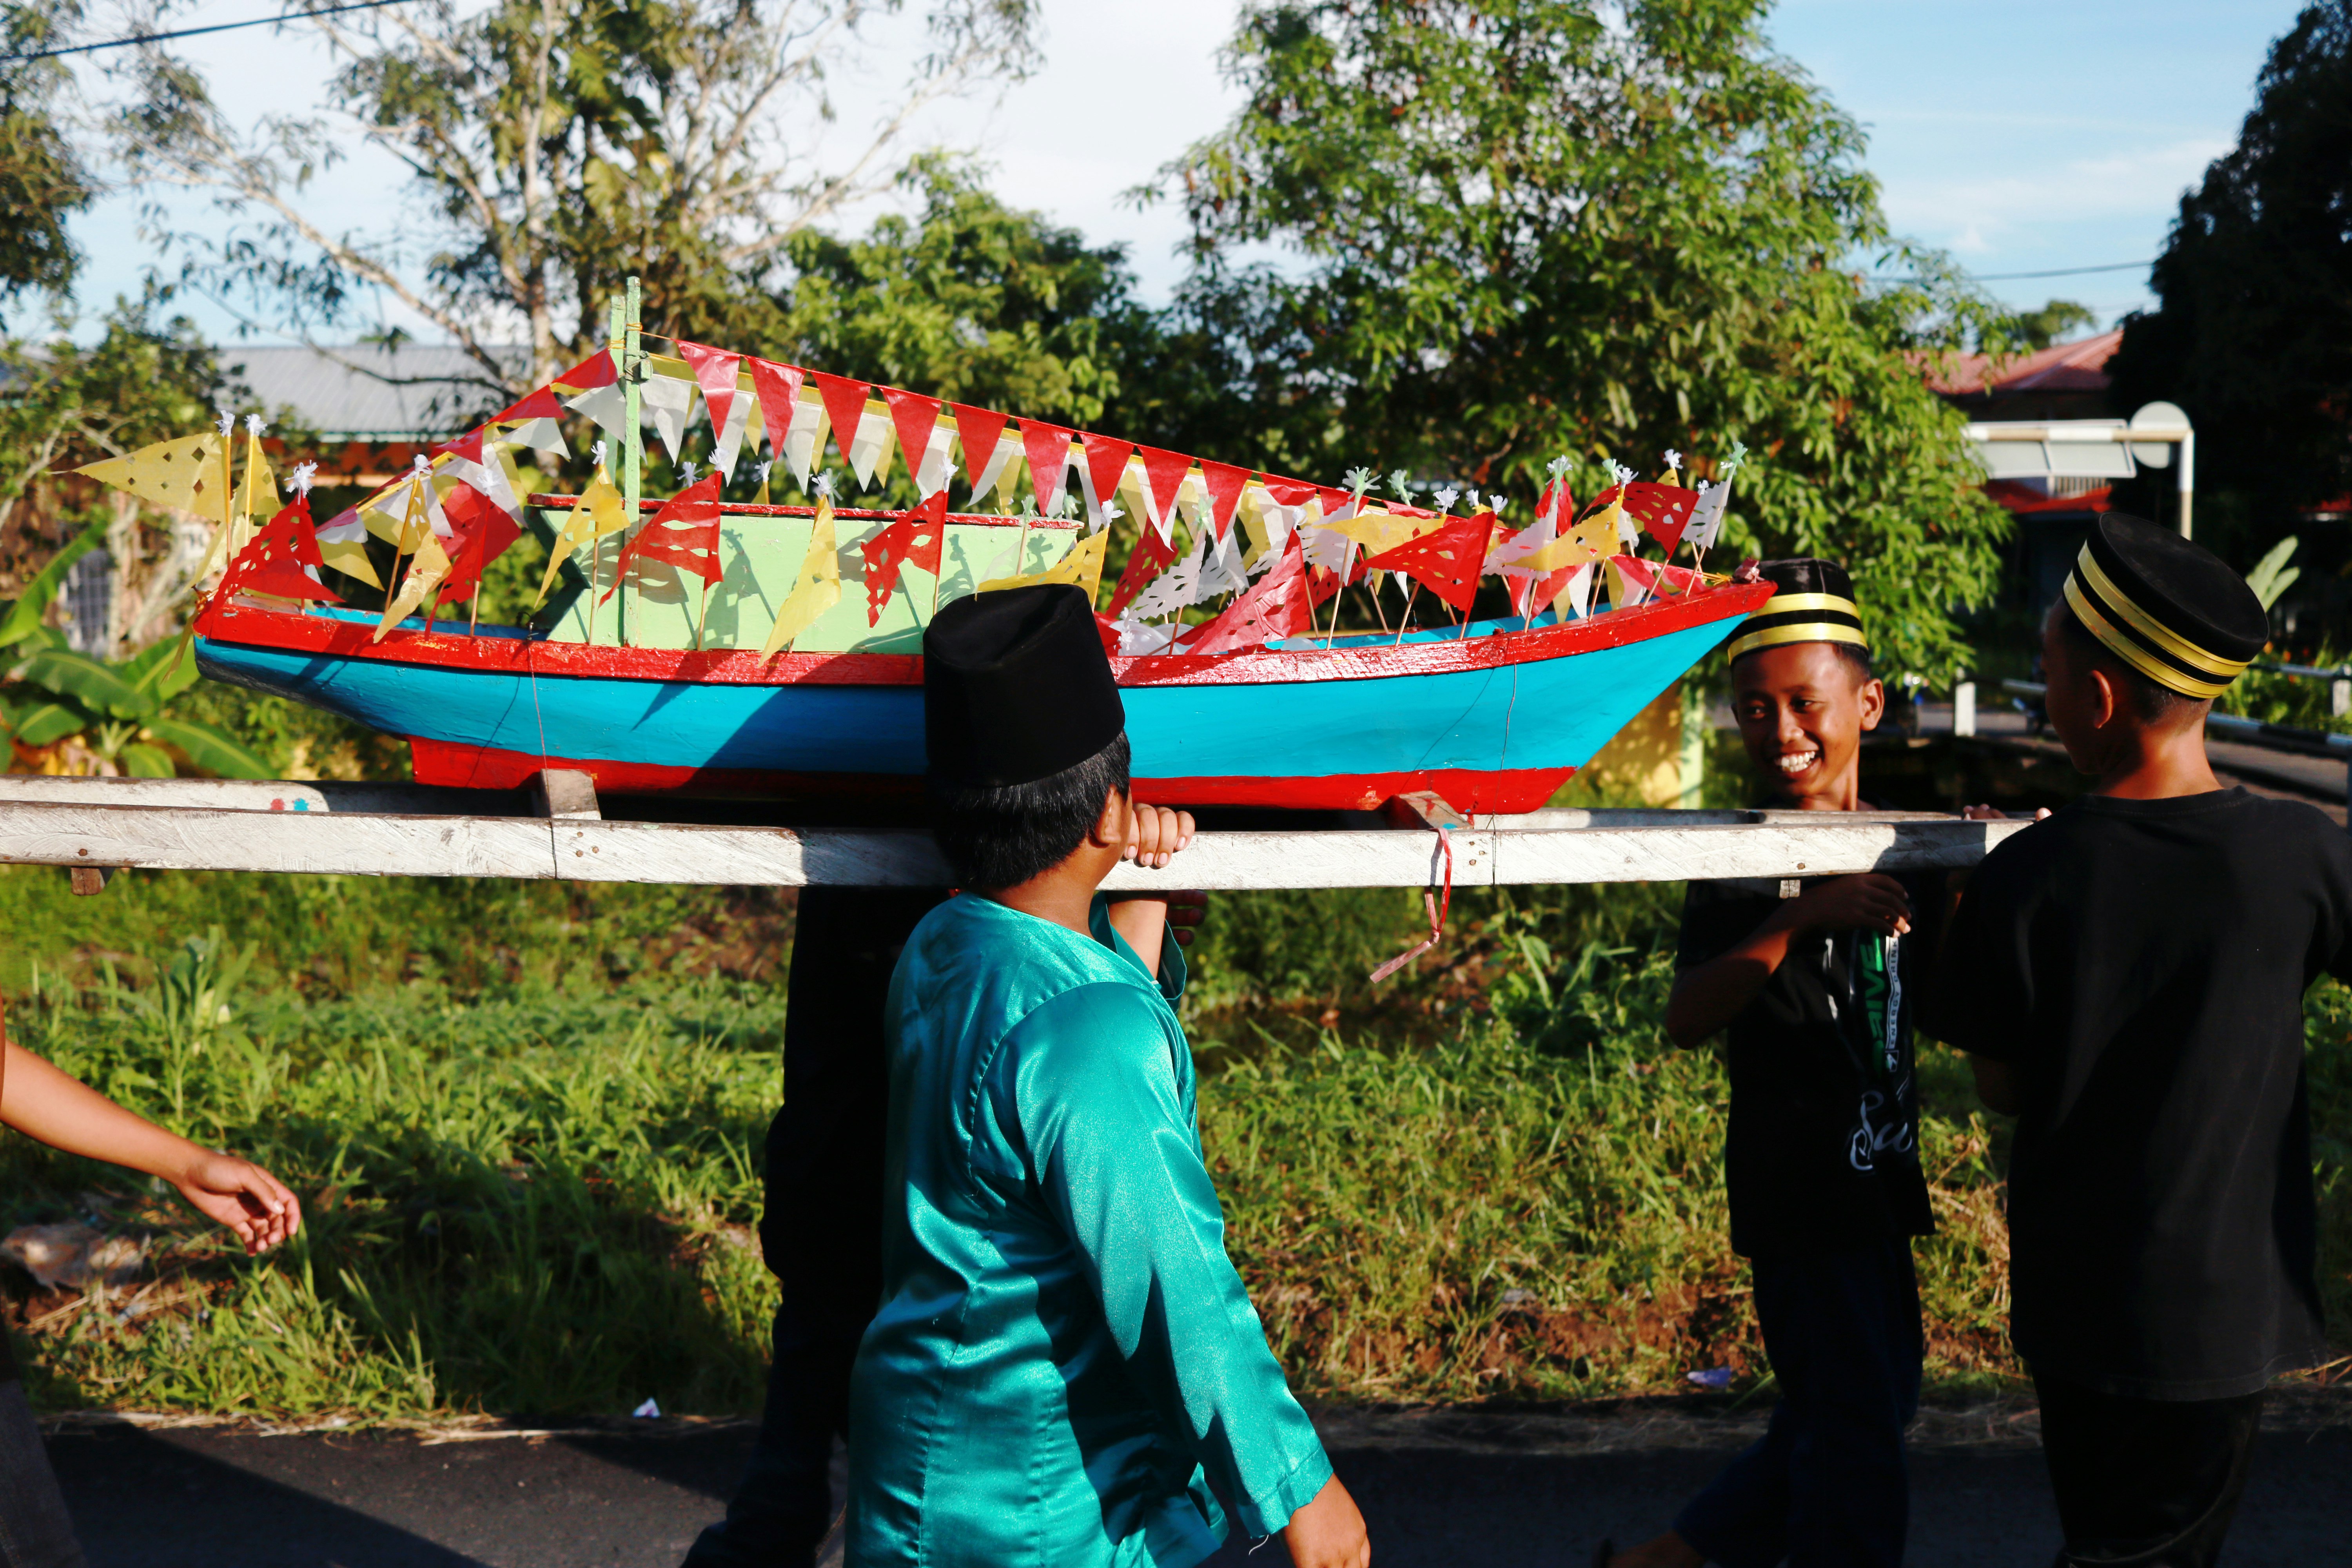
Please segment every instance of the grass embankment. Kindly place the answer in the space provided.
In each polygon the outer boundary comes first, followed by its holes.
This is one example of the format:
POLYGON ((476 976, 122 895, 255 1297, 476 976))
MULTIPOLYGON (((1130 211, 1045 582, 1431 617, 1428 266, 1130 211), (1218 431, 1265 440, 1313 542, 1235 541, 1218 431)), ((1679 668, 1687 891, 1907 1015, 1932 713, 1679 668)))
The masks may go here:
MULTIPOLYGON (((10 1307, 44 1404, 395 1417, 459 1411, 621 1413, 651 1394, 672 1412, 755 1409, 771 1287, 754 1251, 759 1138, 777 1091, 787 906, 773 899, 688 890, 126 876, 99 900, 68 900, 56 873, 3 872, 0 906, 14 943, 0 972, 18 1037, 161 1121, 270 1163, 310 1203, 303 1242, 258 1266, 226 1253, 170 1195, 7 1135, 0 1145, 5 1224, 77 1219, 153 1241, 145 1273, 107 1293, 37 1292, 9 1269, 10 1307)), ((1360 976, 1412 939, 1418 901, 1395 892, 1223 899, 1196 955, 1204 1136, 1227 1205, 1233 1247, 1286 1363, 1304 1389, 1328 1398, 1433 1399, 1587 1394, 1672 1387, 1699 1366, 1763 1374, 1738 1260, 1727 1251, 1719 1168, 1724 1086, 1715 1059, 1664 1049, 1658 1026, 1675 890, 1660 887, 1461 899, 1447 958, 1370 1007, 1360 976)), ((1994 1195, 1993 1133, 1949 1056, 1929 1053, 1925 1147, 1944 1232, 1920 1250, 1935 1375, 1947 1388, 2004 1375, 2002 1234, 1994 1195)), ((2352 1321, 2352 997, 2328 986, 2310 1006, 2327 1221, 2325 1268, 2339 1336, 2352 1321)))

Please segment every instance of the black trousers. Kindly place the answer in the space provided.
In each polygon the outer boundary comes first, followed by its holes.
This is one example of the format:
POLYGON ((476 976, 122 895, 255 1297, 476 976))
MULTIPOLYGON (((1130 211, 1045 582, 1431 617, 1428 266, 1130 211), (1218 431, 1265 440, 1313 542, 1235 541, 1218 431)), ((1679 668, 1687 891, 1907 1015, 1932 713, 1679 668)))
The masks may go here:
POLYGON ((0 1328, 0 1568, 82 1568, 84 1559, 14 1361, 5 1328, 0 1328))
POLYGON ((2187 1402, 2159 1401, 2111 1394, 2036 1372, 2044 1452, 2066 1544, 2057 1559, 2058 1568, 2209 1568, 2220 1559, 2222 1543, 2244 1489, 2264 1394, 2259 1392, 2231 1399, 2187 1402))
POLYGON ((898 955, 916 924, 946 896, 938 890, 803 889, 798 906, 784 1032, 784 1103, 767 1132, 761 1232, 764 1258, 782 1288, 772 1333, 773 1357, 760 1435, 725 1521, 706 1530, 687 1556, 688 1568, 808 1568, 834 1513, 827 1476, 835 1436, 846 1436, 849 1380, 860 1337, 878 1304, 881 1279, 882 1188, 888 1089, 883 1004, 898 955))

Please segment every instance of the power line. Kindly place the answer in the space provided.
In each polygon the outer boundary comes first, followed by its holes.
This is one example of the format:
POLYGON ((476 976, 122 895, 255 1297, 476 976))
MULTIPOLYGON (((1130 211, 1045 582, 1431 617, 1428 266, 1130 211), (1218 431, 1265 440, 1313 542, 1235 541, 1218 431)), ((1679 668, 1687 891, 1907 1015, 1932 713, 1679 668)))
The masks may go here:
POLYGON ((182 38, 351 11, 377 8, 400 3, 404 0, 354 0, 351 3, 239 22, 120 37, 103 41, 25 53, 0 55, 0 63, 28 61, 121 47, 182 38))
POLYGON ((2021 280, 2139 269, 2153 265, 2147 260, 2124 263, 2005 274, 1975 275, 1978 281, 2021 280))

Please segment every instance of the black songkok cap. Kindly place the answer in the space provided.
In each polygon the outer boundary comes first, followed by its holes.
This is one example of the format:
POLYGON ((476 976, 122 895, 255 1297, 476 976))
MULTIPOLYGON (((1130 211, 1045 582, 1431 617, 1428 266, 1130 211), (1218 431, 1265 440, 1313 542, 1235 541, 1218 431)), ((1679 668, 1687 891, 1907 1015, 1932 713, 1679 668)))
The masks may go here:
POLYGON ((1795 642, 1835 642, 1868 647, 1848 573, 1835 563, 1814 557, 1763 562, 1758 566, 1760 579, 1774 584, 1776 590, 1759 613, 1745 620, 1727 647, 1732 659, 1757 649, 1795 642))
POLYGON ((924 635, 925 726, 929 773, 936 779, 965 786, 1003 787, 1034 782, 1086 761, 1111 743, 1124 730, 1124 710, 1086 593, 1074 584, 1041 584, 975 594, 940 607, 924 635))
POLYGON ((2256 595, 2239 575, 2211 552, 2168 530, 2126 513, 2099 514, 2063 591, 2069 608, 2097 640, 2140 674, 2192 700, 2215 698, 2261 653, 2268 639, 2267 615, 2256 595))

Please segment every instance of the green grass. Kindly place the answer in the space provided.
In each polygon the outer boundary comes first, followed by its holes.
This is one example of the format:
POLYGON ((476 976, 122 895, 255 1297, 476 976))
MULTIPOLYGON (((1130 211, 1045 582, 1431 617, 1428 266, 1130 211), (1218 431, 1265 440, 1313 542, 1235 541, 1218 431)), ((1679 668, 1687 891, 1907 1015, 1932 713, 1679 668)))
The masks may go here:
MULTIPOLYGON (((161 1122, 265 1161, 306 1197, 301 1243, 259 1264, 232 1254, 173 1197, 117 1172, 0 1134, 0 1224, 89 1219, 111 1233, 152 1237, 148 1271, 112 1292, 37 1294, 11 1268, 8 1304, 43 1404, 399 1420, 465 1413, 619 1415, 652 1394, 665 1410, 713 1414, 756 1409, 772 1287, 756 1255, 759 1141, 778 1093, 788 901, 712 890, 126 875, 98 900, 69 899, 57 872, 0 871, 0 914, 13 938, 0 968, 16 1037, 161 1122)), ((1204 1064, 1202 1121, 1238 1258, 1277 1349, 1300 1387, 1326 1398, 1440 1400, 1575 1396, 1677 1388, 1699 1366, 1764 1374, 1740 1264, 1727 1250, 1719 1163, 1726 1088, 1716 1058, 1666 1049, 1659 1027, 1675 888, 1487 893, 1459 899, 1443 956, 1375 993, 1362 974, 1418 935, 1418 901, 1398 893, 1285 894, 1217 900, 1195 956, 1201 984, 1188 1019, 1204 1064)), ((1924 1067, 1925 1148, 1942 1232, 1920 1249, 1934 1381, 1948 1394, 2010 1377, 1995 1136, 1954 1058, 1930 1050, 1924 1067)), ((2313 1086, 2326 1211, 2323 1273, 2339 1342, 2352 1314, 2352 994, 2329 984, 2310 1000, 2313 1086)))

